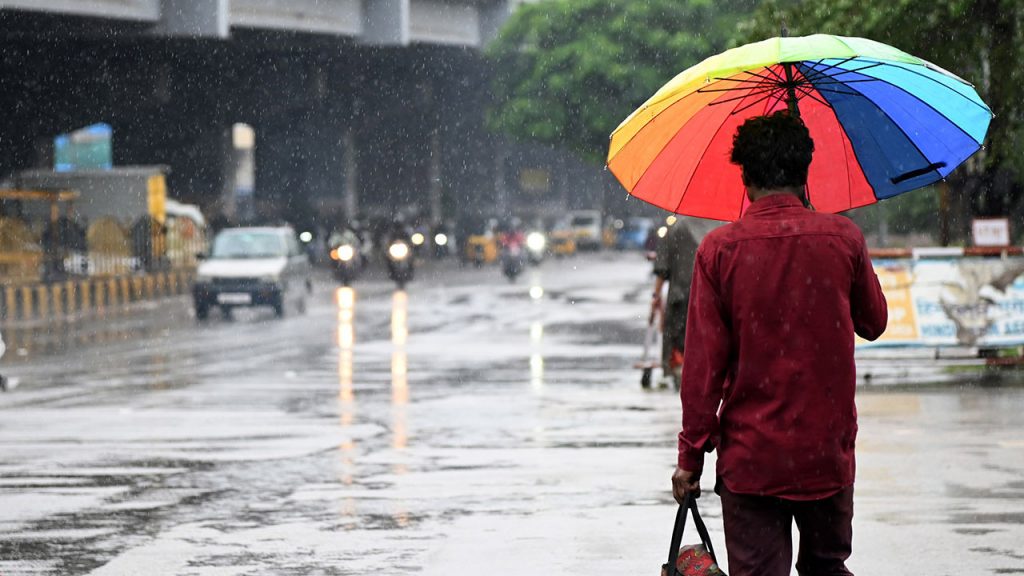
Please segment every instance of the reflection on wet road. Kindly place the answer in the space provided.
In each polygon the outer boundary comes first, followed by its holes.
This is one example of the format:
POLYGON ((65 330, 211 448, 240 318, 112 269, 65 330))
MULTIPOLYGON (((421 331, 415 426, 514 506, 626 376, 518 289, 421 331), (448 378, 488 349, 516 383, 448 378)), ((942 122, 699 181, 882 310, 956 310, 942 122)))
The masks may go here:
MULTIPOLYGON (((495 269, 434 268, 402 292, 370 279, 347 289, 322 282, 308 314, 279 320, 260 310, 197 325, 183 300, 92 321, 4 330, 11 348, 3 367, 23 384, 0 398, 0 574, 65 575, 432 574, 577 575, 597 566, 611 574, 643 573, 662 561, 674 512, 667 489, 679 416, 677 398, 670 392, 641 393, 632 365, 641 349, 648 265, 633 255, 600 255, 546 263, 509 286, 495 269)), ((972 575, 1024 572, 1020 543, 1024 541, 1024 389, 948 387, 861 391, 854 572, 944 574, 964 565, 972 575)), ((707 495, 705 514, 721 546, 720 518, 713 493, 707 495)))

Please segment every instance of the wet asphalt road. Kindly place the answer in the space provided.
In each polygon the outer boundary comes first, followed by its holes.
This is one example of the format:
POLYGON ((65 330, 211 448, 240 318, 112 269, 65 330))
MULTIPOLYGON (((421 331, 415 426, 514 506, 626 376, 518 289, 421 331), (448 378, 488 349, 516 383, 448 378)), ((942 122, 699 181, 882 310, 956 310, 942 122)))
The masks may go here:
MULTIPOLYGON (((321 281, 308 314, 278 320, 259 310, 199 325, 192 319, 185 298, 69 325, 4 328, 10 351, 0 366, 21 384, 0 397, 0 574, 94 575, 489 574, 528 575, 656 573, 667 549, 674 509, 668 489, 678 422, 678 398, 669 391, 640 392, 633 364, 640 352, 648 266, 634 255, 591 255, 531 269, 515 286, 501 281, 497 271, 434 267, 401 294, 381 279, 367 279, 349 291, 321 281)), ((859 574, 1024 574, 1024 388, 944 385, 862 389, 853 571, 859 574)), ((723 549, 718 502, 710 492, 701 501, 717 545, 723 549)))

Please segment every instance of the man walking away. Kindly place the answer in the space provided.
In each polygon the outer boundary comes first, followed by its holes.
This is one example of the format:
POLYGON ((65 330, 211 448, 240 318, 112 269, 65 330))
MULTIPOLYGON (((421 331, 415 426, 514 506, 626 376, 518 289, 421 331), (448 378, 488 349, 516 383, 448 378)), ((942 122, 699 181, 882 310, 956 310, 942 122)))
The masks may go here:
POLYGON ((715 230, 703 240, 697 252, 689 308, 682 382, 683 428, 679 436, 678 466, 673 476, 673 494, 680 501, 686 493, 699 494, 705 451, 718 450, 716 490, 720 496, 731 576, 789 576, 792 562, 791 523, 795 521, 801 537, 796 567, 801 576, 849 575, 845 562, 851 552, 856 432, 854 333, 874 341, 887 326, 887 305, 869 258, 862 234, 848 218, 816 213, 805 207, 807 173, 815 146, 802 120, 783 112, 746 121, 737 131, 730 160, 740 166, 751 205, 739 221, 715 230))
POLYGON ((683 358, 686 317, 695 253, 698 247, 686 223, 677 219, 668 229, 666 236, 657 245, 653 271, 656 278, 652 301, 652 312, 661 312, 663 337, 662 361, 663 381, 670 378, 678 391, 680 383, 680 374, 683 358), (663 305, 662 301, 662 289, 665 282, 670 286, 663 305))

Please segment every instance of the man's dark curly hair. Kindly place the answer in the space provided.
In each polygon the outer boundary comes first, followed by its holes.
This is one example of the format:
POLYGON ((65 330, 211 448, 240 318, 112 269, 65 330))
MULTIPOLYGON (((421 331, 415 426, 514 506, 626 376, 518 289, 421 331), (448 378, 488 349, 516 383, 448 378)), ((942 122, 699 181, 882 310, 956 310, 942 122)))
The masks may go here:
POLYGON ((772 115, 755 117, 747 120, 738 128, 734 137, 730 161, 741 166, 745 185, 766 190, 791 187, 796 189, 806 185, 809 165, 814 151, 814 143, 804 122, 787 111, 779 111, 772 115))

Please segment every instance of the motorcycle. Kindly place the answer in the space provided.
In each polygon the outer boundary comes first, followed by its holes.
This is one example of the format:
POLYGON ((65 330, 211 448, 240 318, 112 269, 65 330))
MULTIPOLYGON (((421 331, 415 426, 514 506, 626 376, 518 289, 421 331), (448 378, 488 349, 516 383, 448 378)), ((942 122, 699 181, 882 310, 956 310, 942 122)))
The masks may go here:
POLYGON ((333 248, 330 253, 330 257, 334 264, 334 269, 335 277, 341 282, 343 286, 350 286, 353 281, 358 277, 361 267, 361 255, 354 245, 346 243, 333 248))
POLYGON ((547 249, 547 241, 546 236, 541 232, 535 231, 528 234, 526 238, 526 244, 529 262, 533 265, 538 265, 544 260, 547 249))
POLYGON ((387 252, 387 266, 390 279, 395 282, 398 290, 404 290, 407 283, 413 279, 414 271, 413 255, 409 243, 403 240, 395 240, 389 246, 387 252))
POLYGON ((450 255, 451 251, 449 244, 451 239, 447 233, 439 229, 434 235, 433 240, 433 258, 439 260, 447 258, 450 255))
POLYGON ((507 277, 510 282, 515 282, 517 278, 524 270, 526 263, 526 259, 523 248, 518 245, 510 245, 504 249, 501 258, 503 274, 507 277))

